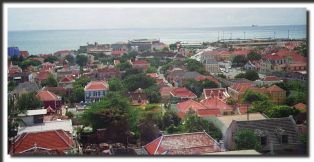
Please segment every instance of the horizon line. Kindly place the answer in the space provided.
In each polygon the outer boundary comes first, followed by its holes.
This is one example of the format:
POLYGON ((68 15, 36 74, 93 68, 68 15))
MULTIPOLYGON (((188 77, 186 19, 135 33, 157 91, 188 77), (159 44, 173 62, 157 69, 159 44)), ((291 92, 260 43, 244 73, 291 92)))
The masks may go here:
POLYGON ((258 27, 276 26, 306 26, 309 24, 285 24, 267 25, 261 25, 254 24, 250 25, 232 25, 228 26, 224 25, 220 26, 213 26, 195 27, 135 27, 125 28, 121 27, 113 28, 91 28, 73 29, 28 29, 24 30, 22 29, 8 30, 8 32, 19 32, 36 31, 61 31, 78 30, 76 31, 83 30, 117 30, 134 29, 181 29, 193 29, 210 28, 227 27, 252 27, 250 26, 255 25, 258 27))

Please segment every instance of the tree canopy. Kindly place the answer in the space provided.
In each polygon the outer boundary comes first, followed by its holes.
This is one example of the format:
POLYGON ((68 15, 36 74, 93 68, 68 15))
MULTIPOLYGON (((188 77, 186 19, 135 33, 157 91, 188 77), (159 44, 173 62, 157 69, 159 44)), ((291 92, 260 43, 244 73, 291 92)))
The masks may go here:
POLYGON ((267 111, 266 110, 266 115, 271 118, 276 118, 287 117, 291 115, 295 117, 297 115, 300 113, 300 110, 284 105, 277 105, 275 106, 274 106, 270 109, 267 111))
POLYGON ((42 81, 41 84, 43 86, 53 87, 57 87, 58 86, 58 82, 57 81, 52 74, 50 74, 47 79, 42 81))
POLYGON ((259 60, 263 57, 259 54, 255 52, 251 52, 247 55, 247 59, 252 61, 259 60))
POLYGON ((187 64, 187 69, 190 71, 195 71, 200 73, 201 74, 206 74, 206 71, 204 65, 200 62, 196 60, 192 59, 189 59, 184 62, 187 64))
POLYGON ((238 150, 242 150, 253 149, 259 151, 261 149, 261 145, 259 140, 257 136, 255 135, 253 131, 246 129, 242 130, 240 130, 236 132, 235 137, 235 142, 237 151, 238 150))
POLYGON ((59 59, 55 56, 49 56, 43 60, 45 61, 43 62, 48 62, 53 63, 57 61, 59 59))
POLYGON ((247 90, 247 92, 246 90, 244 94, 243 101, 246 103, 252 103, 258 101, 264 101, 268 99, 268 96, 264 94, 261 94, 257 92, 255 92, 251 90, 247 90))
POLYGON ((76 63, 80 66, 82 67, 86 65, 88 61, 88 57, 85 55, 79 54, 81 55, 77 55, 76 59, 76 63))
POLYGON ((31 93, 22 94, 22 95, 18 97, 17 103, 16 106, 17 104, 17 109, 21 112, 23 112, 27 110, 39 109, 41 108, 43 104, 42 101, 41 101, 36 97, 36 93, 35 92, 31 92, 31 93))
POLYGON ((154 85, 155 81, 153 78, 148 77, 144 74, 140 73, 142 74, 139 74, 131 75, 126 78, 125 78, 123 82, 126 88, 130 91, 134 91, 139 88, 145 89, 153 85, 154 85))
POLYGON ((244 78, 249 80, 254 81, 260 78, 259 77, 259 76, 257 72, 253 70, 248 70, 244 73, 240 73, 235 76, 235 78, 244 78))
POLYGON ((245 65, 247 62, 248 61, 246 57, 241 55, 238 55, 234 57, 232 61, 232 65, 237 67, 241 67, 245 65))
POLYGON ((202 93, 204 88, 218 88, 218 84, 217 84, 214 82, 206 79, 206 80, 201 81, 197 81, 193 79, 191 79, 189 80, 185 82, 184 82, 183 86, 190 90, 198 96, 201 96, 202 93))

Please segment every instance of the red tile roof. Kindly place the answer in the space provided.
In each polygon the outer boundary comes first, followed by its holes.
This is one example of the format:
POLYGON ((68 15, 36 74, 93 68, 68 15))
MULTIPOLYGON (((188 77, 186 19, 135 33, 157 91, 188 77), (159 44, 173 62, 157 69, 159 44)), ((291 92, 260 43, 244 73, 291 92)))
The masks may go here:
POLYGON ((221 100, 222 99, 214 98, 208 98, 201 101, 201 103, 205 106, 210 109, 214 109, 227 110, 231 110, 229 111, 233 110, 232 106, 227 104, 227 103, 221 100))
POLYGON ((303 103, 297 103, 299 104, 295 104, 293 107, 299 110, 302 110, 303 111, 304 109, 305 111, 307 106, 303 103))
POLYGON ((176 105, 177 109, 180 109, 178 110, 185 113, 187 112, 191 109, 196 112, 198 111, 196 110, 203 109, 207 109, 207 107, 206 107, 202 104, 195 101, 191 99, 189 99, 189 100, 181 102, 176 105))
POLYGON ((229 88, 231 88, 239 92, 244 92, 249 88, 253 87, 253 84, 249 83, 235 83, 229 88))
POLYGON ((20 51, 20 55, 25 58, 29 56, 29 55, 28 51, 20 51))
POLYGON ((194 93, 187 89, 188 88, 182 87, 184 88, 175 88, 175 89, 171 91, 171 93, 174 97, 183 98, 197 98, 197 97, 194 93))
POLYGON ((174 89, 171 87, 165 86, 167 87, 164 87, 160 88, 160 92, 161 96, 170 96, 170 92, 174 89))
POLYGON ((196 112, 199 117, 203 117, 214 116, 221 116, 221 113, 219 109, 200 109, 196 112))
POLYGON ((266 81, 277 81, 281 80, 279 77, 275 76, 267 76, 261 80, 266 81))
POLYGON ((208 98, 219 98, 223 100, 224 99, 226 99, 228 94, 227 93, 227 89, 225 88, 211 88, 209 89, 203 89, 203 91, 205 99, 208 98))
POLYGON ((193 133, 174 134, 170 135, 163 135, 160 137, 151 142, 144 146, 149 155, 199 155, 210 152, 219 152, 223 149, 220 148, 218 143, 209 135, 205 132, 197 132, 193 133))
POLYGON ((71 149, 74 145, 74 141, 73 140, 69 134, 62 130, 52 130, 54 131, 37 132, 33 132, 23 133, 16 138, 13 145, 14 149, 10 150, 15 154, 19 154, 31 151, 36 151, 36 149, 53 150, 63 151, 71 149))
POLYGON ((277 85, 273 85, 270 87, 266 89, 271 93, 274 92, 285 92, 285 90, 284 90, 278 86, 277 85))
POLYGON ((131 63, 134 65, 145 65, 149 64, 149 62, 145 60, 135 60, 135 61, 131 63))
POLYGON ((219 82, 217 79, 211 76, 207 76, 199 75, 201 76, 197 76, 195 79, 195 80, 200 81, 202 81, 207 80, 212 81, 218 84, 219 82))
POLYGON ((284 59, 288 57, 291 57, 291 59, 293 62, 297 62, 306 63, 307 61, 307 59, 299 54, 295 51, 286 49, 281 49, 283 50, 280 50, 274 53, 265 55, 266 58, 270 60, 279 60, 284 59))
POLYGON ((36 96, 42 101, 56 101, 61 100, 61 98, 55 94, 47 90, 42 90, 38 92, 36 96))
POLYGON ((85 87, 84 90, 87 91, 102 90, 108 90, 109 88, 108 84, 106 83, 108 82, 102 81, 93 81, 89 82, 85 87))
POLYGON ((37 76, 37 79, 40 81, 46 80, 51 73, 48 71, 40 71, 37 76))
POLYGON ((74 78, 71 76, 66 76, 64 77, 58 82, 63 83, 69 83, 74 81, 74 78))

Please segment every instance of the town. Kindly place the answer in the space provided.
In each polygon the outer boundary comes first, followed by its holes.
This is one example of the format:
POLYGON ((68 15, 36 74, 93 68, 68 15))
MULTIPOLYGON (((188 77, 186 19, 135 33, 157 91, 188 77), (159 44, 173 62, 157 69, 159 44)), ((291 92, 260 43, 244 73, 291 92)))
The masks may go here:
POLYGON ((22 50, 17 47, 8 47, 8 147, 9 155, 70 155, 127 156, 180 155, 250 155, 254 156, 265 155, 289 155, 304 156, 308 154, 308 115, 307 111, 308 97, 308 52, 306 39, 270 39, 223 39, 213 42, 187 42, 181 41, 167 44, 158 39, 137 39, 111 44, 102 44, 103 42, 88 43, 75 50, 61 50, 51 54, 42 54, 30 55, 26 48, 22 50))

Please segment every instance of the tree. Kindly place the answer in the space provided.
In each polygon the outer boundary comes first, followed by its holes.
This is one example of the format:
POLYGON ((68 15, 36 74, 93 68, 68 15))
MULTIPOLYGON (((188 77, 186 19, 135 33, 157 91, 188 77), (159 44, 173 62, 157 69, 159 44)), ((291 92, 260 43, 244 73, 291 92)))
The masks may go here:
POLYGON ((255 92, 251 90, 247 90, 247 92, 246 90, 243 97, 243 101, 246 103, 252 103, 256 101, 264 101, 268 99, 268 96, 264 94, 261 94, 257 92, 255 92))
POLYGON ((222 134, 219 129, 214 126, 213 124, 206 120, 199 117, 194 113, 188 113, 185 118, 183 122, 183 127, 186 132, 196 132, 203 131, 205 130, 209 135, 215 139, 219 140, 222 138, 222 134))
POLYGON ((170 44, 169 46, 170 50, 176 50, 177 49, 177 45, 175 44, 170 44))
POLYGON ((71 103, 84 101, 85 97, 84 92, 84 88, 87 84, 87 83, 91 81, 91 79, 86 77, 81 77, 77 79, 76 79, 74 83, 73 84, 72 94, 69 99, 71 103))
POLYGON ((236 150, 242 150, 253 149, 259 151, 261 149, 261 145, 259 140, 257 136, 255 135, 253 131, 247 129, 243 129, 238 131, 237 131, 235 135, 235 138, 236 150))
POLYGON ((148 88, 144 89, 144 91, 147 95, 147 97, 149 101, 149 103, 159 103, 161 99, 161 96, 159 92, 159 87, 157 86, 151 86, 148 88))
POLYGON ((21 112, 25 112, 23 111, 37 109, 41 108, 43 104, 42 101, 39 100, 36 96, 35 92, 31 92, 31 93, 22 94, 22 95, 18 97, 17 104, 16 103, 17 107, 17 109, 21 112))
POLYGON ((19 83, 17 83, 14 81, 9 81, 8 86, 8 91, 13 91, 18 84, 19 83))
POLYGON ((128 62, 124 62, 117 65, 117 66, 120 71, 124 71, 127 70, 132 69, 132 65, 128 62))
POLYGON ((67 116, 71 119, 75 116, 74 115, 72 112, 68 111, 64 114, 67 116))
POLYGON ((307 57, 308 55, 308 48, 306 43, 302 43, 302 44, 294 49, 295 50, 301 54, 302 56, 307 57))
POLYGON ((297 115, 300 113, 300 110, 284 105, 282 105, 276 106, 278 105, 274 106, 266 112, 266 115, 271 118, 276 118, 287 117, 291 115, 295 117, 297 115))
POLYGON ((151 66, 152 67, 149 67, 146 71, 146 73, 157 73, 157 69, 151 66))
POLYGON ((288 96, 286 100, 286 104, 287 104, 291 106, 292 106, 298 103, 307 103, 307 94, 305 92, 297 91, 293 93, 288 96))
POLYGON ((248 70, 244 73, 241 73, 236 75, 235 78, 244 78, 249 80, 254 81, 260 78, 259 77, 259 76, 257 72, 253 70, 248 70))
POLYGON ((148 77, 144 74, 134 74, 136 75, 131 75, 126 78, 123 83, 124 83, 125 87, 130 91, 134 91, 139 88, 145 89, 153 85, 154 85, 155 81, 153 78, 148 77))
POLYGON ((241 55, 238 55, 234 57, 232 61, 232 65, 237 67, 241 67, 245 65, 247 62, 247 58, 246 57, 241 55))
POLYGON ((261 55, 255 52, 251 52, 247 55, 247 59, 252 61, 257 60, 259 60, 263 57, 261 55))
MULTIPOLYGON (((173 126, 171 127, 175 127, 179 126, 180 122, 181 122, 181 118, 178 116, 176 112, 170 111, 166 111, 162 117, 161 122, 160 128, 164 130, 164 129, 168 129, 168 127, 173 126)), ((170 133, 169 131, 168 133, 170 133)))
POLYGON ((266 112, 273 107, 273 104, 268 100, 265 100, 261 101, 254 101, 252 104, 252 109, 249 110, 252 112, 257 112, 264 113, 266 112))
POLYGON ((182 85, 185 87, 190 90, 198 96, 201 96, 202 93, 204 88, 218 88, 218 84, 217 84, 214 82, 206 79, 206 80, 201 81, 197 81, 193 79, 191 79, 187 81, 182 85))
POLYGON ((222 78, 226 78, 227 77, 223 74, 218 74, 217 76, 222 78))
POLYGON ((218 88, 218 84, 210 80, 206 79, 200 82, 202 82, 202 86, 203 90, 205 88, 218 88))
POLYGON ((42 81, 41 85, 44 87, 44 86, 53 87, 57 87, 58 86, 58 82, 57 81, 53 76, 54 75, 50 74, 47 79, 42 81))
POLYGON ((140 137, 141 143, 146 144, 149 142, 150 142, 160 136, 160 131, 157 125, 158 121, 158 120, 154 114, 152 113, 146 113, 139 121, 138 128, 140 133, 140 137))
POLYGON ((195 71, 200 73, 201 74, 206 74, 206 71, 204 65, 200 62, 196 60, 192 59, 189 59, 184 62, 187 64, 187 69, 190 71, 195 71))
POLYGON ((88 57, 85 55, 79 54, 81 55, 77 55, 76 59, 76 63, 80 66, 82 67, 86 65, 88 61, 88 57))
POLYGON ((66 57, 65 55, 65 60, 67 60, 68 61, 70 65, 74 65, 75 63, 75 59, 73 55, 67 55, 66 57))
POLYGON ((57 61, 59 59, 55 56, 49 56, 43 60, 45 61, 43 62, 48 62, 53 63, 57 61))
POLYGON ((32 65, 33 66, 37 66, 41 65, 41 62, 40 61, 27 59, 28 60, 24 60, 20 65, 20 66, 22 69, 26 69, 28 67, 32 65))
POLYGON ((110 78, 108 83, 109 85, 109 90, 112 91, 121 91, 121 92, 125 91, 124 85, 123 84, 120 79, 116 78, 110 78))

